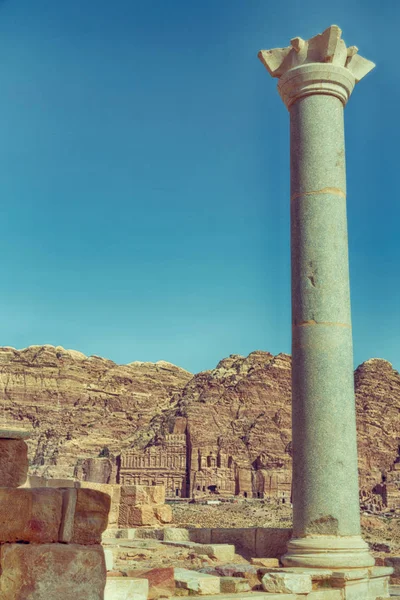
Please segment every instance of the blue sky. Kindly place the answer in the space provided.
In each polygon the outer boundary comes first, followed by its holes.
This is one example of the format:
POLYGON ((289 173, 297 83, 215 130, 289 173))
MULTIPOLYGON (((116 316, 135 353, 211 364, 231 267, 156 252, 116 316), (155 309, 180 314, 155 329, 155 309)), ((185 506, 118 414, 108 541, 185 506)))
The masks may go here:
POLYGON ((317 0, 274 2, 266 0, 204 0, 197 2, 166 0, 86 0, 3 0, 0 4, 0 215, 2 227, 0 271, 0 344, 18 347, 48 343, 108 357, 118 362, 167 360, 194 372, 214 367, 223 356, 261 349, 275 353, 290 352, 289 175, 288 114, 276 91, 276 83, 257 60, 257 50, 287 45, 293 36, 308 38, 336 22, 342 29, 346 44, 359 46, 360 54, 377 63, 377 68, 357 86, 346 109, 349 234, 355 365, 371 357, 384 357, 400 369, 400 246, 399 237, 400 203, 398 199, 400 79, 398 75, 398 28, 400 5, 396 0, 379 2, 340 0, 328 4, 317 0))

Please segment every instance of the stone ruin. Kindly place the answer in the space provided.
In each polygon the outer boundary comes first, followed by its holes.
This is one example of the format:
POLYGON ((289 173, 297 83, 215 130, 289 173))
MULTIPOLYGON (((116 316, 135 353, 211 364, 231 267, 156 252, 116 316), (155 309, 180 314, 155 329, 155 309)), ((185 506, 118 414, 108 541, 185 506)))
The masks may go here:
POLYGON ((100 491, 86 488, 22 488, 28 473, 28 454, 25 439, 30 436, 26 431, 1 429, 0 435, 0 600, 49 600, 58 596, 64 600, 103 600, 106 581, 106 568, 104 554, 101 544, 101 536, 107 525, 111 498, 100 491))

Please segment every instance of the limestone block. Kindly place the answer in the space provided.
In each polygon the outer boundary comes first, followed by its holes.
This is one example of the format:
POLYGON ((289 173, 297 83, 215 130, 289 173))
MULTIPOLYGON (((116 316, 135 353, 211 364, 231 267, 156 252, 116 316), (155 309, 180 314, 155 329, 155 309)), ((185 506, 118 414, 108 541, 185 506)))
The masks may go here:
POLYGON ((128 529, 128 531, 136 531, 134 538, 128 538, 131 539, 154 539, 162 541, 164 538, 164 533, 163 529, 159 528, 149 527, 140 527, 135 530, 133 529, 128 529))
POLYGON ((279 560, 275 558, 252 558, 251 560, 251 564, 257 566, 269 568, 272 568, 279 567, 279 560))
POLYGON ((148 498, 148 502, 151 504, 160 505, 165 503, 166 491, 164 485, 157 485, 153 486, 145 486, 144 488, 148 498))
POLYGON ((234 560, 235 556, 235 547, 231 545, 227 544, 213 544, 209 545, 198 545, 196 548, 196 554, 204 554, 208 556, 216 559, 221 562, 230 562, 234 560))
POLYGON ((63 515, 59 541, 69 543, 84 544, 84 545, 101 543, 101 535, 107 526, 111 499, 109 495, 92 489, 65 489, 63 492, 63 515))
POLYGON ((248 580, 244 578, 234 577, 220 577, 220 585, 221 593, 241 593, 250 591, 250 586, 248 580))
POLYGON ((255 555, 256 551, 256 528, 216 528, 211 530, 211 543, 216 544, 233 544, 238 551, 246 553, 248 555, 255 555))
POLYGON ((216 576, 206 574, 185 569, 175 568, 174 573, 176 585, 179 588, 183 588, 196 593, 197 595, 218 594, 220 593, 220 578, 216 576))
POLYGON ((104 548, 104 553, 106 569, 108 571, 112 571, 114 567, 114 560, 113 551, 109 548, 104 548))
POLYGON ((108 577, 106 583, 104 594, 104 600, 147 600, 148 596, 148 581, 145 579, 133 579, 126 577, 108 577))
POLYGON ((62 492, 56 489, 0 488, 0 543, 11 542, 34 542, 38 543, 57 542, 60 528, 62 512, 62 492))
POLYGON ((154 511, 157 518, 161 523, 171 523, 173 519, 172 508, 168 505, 163 504, 165 505, 157 505, 153 506, 154 511))
POLYGON ((176 528, 170 527, 164 529, 164 538, 162 538, 166 541, 190 541, 189 535, 189 531, 187 529, 181 528, 176 528))
POLYGON ((256 550, 255 555, 258 557, 279 558, 287 552, 287 545, 292 536, 292 530, 285 528, 257 528, 256 533, 256 550))
POLYGON ((8 439, 0 438, 0 487, 4 487, 15 488, 24 484, 27 478, 28 468, 28 448, 26 442, 22 439, 8 439))
POLYGON ((70 545, 54 543, 55 544, 5 544, 1 546, 0 553, 1 572, 0 583, 0 594, 1 600, 48 600, 58 598, 65 600, 103 600, 103 594, 106 578, 104 555, 101 546, 90 546, 70 545))
POLYGON ((190 540, 191 541, 202 544, 211 544, 211 537, 212 529, 208 528, 194 528, 189 530, 189 534, 190 540))
POLYGON ((400 578, 400 556, 391 556, 389 557, 384 559, 384 564, 389 567, 391 567, 394 569, 392 577, 396 578, 400 578))
POLYGON ((310 575, 280 572, 269 572, 264 575, 262 579, 262 586, 265 591, 273 593, 290 593, 305 594, 312 591, 312 580, 310 575))
POLYGON ((149 585, 149 600, 158 600, 158 598, 172 597, 175 592, 175 584, 174 567, 166 567, 164 568, 158 568, 142 570, 127 571, 126 573, 128 577, 148 579, 149 585))
POLYGON ((114 527, 118 527, 118 522, 120 501, 121 491, 121 486, 117 484, 102 484, 90 482, 85 482, 81 481, 80 484, 80 489, 93 489, 108 494, 111 498, 111 504, 109 513, 108 524, 110 528, 114 527))

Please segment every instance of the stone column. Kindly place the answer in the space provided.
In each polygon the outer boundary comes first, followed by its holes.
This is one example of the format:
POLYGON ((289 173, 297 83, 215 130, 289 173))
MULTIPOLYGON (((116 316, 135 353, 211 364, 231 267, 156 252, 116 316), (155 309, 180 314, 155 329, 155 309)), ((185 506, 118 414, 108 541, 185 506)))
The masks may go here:
POLYGON ((293 507, 294 533, 283 561, 286 566, 344 568, 371 566, 375 563, 360 532, 357 450, 349 283, 343 109, 356 83, 374 67, 373 63, 359 56, 355 46, 346 48, 338 26, 331 27, 307 41, 294 37, 290 47, 260 52, 259 57, 272 76, 279 78, 278 90, 290 113, 291 161, 291 234, 292 302, 293 507))

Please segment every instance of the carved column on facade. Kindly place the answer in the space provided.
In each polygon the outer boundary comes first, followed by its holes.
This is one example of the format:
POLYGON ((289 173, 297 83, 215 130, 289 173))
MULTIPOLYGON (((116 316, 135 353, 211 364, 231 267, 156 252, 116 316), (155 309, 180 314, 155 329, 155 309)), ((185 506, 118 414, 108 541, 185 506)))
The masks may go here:
POLYGON ((278 90, 290 113, 292 315, 293 457, 293 486, 294 534, 283 562, 288 566, 345 568, 370 566, 375 563, 360 533, 358 474, 348 260, 345 157, 343 110, 355 86, 375 65, 358 55, 355 45, 347 48, 336 25, 307 41, 294 37, 289 47, 260 52, 259 57, 271 75, 279 79, 278 90))

